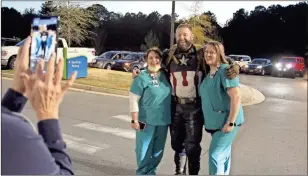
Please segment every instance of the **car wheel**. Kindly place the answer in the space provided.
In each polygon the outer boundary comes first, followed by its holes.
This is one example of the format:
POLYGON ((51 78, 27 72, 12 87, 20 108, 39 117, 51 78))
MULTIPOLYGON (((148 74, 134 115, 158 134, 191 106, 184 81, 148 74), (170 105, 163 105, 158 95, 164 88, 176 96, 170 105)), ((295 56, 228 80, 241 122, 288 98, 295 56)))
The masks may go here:
POLYGON ((109 64, 107 64, 105 68, 108 70, 111 70, 111 65, 109 64))
POLYGON ((305 71, 306 70, 302 70, 300 73, 300 77, 304 77, 305 71))
POLYGON ((7 64, 8 69, 14 69, 15 66, 16 56, 12 56, 9 61, 8 66, 7 64))

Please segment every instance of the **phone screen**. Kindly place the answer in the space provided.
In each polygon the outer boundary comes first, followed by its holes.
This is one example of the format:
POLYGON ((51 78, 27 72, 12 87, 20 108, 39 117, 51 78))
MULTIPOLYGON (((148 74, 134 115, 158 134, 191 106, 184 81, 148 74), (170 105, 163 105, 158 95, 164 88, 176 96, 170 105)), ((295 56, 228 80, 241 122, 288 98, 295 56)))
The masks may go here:
POLYGON ((53 16, 49 17, 38 17, 34 18, 31 27, 32 39, 30 53, 30 70, 35 71, 37 63, 40 59, 44 59, 45 62, 43 71, 45 72, 47 67, 47 62, 48 62, 50 58, 52 53, 56 53, 57 51, 57 42, 58 36, 57 38, 58 32, 58 17, 56 16, 53 16))
POLYGON ((140 130, 144 130, 146 125, 145 124, 145 123, 139 121, 139 124, 140 130))

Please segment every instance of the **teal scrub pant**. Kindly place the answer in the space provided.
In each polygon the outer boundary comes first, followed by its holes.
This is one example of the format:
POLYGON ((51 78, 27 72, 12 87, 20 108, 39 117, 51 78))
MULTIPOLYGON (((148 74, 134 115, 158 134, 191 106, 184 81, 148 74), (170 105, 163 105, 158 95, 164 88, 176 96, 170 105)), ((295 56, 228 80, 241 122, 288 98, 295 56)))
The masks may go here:
POLYGON ((157 167, 162 159, 166 141, 168 130, 168 125, 162 126, 157 126, 147 125, 145 129, 142 131, 137 131, 136 134, 136 148, 135 153, 136 151, 137 167, 136 174, 139 175, 156 175, 156 171, 157 167))
POLYGON ((209 150, 209 175, 229 175, 230 171, 231 161, 231 151, 232 143, 235 137, 239 127, 234 127, 232 131, 228 133, 224 133, 220 131, 218 131, 212 134, 212 138, 209 150))

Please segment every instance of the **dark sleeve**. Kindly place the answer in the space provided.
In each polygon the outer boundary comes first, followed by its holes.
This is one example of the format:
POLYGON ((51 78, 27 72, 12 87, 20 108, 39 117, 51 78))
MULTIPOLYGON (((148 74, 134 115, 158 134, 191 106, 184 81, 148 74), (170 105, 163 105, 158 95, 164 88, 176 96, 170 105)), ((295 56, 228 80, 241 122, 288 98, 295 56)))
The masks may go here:
POLYGON ((2 137, 2 141, 5 141, 1 148, 2 152, 1 160, 2 174, 5 175, 72 175, 74 174, 72 170, 70 157, 64 151, 66 147, 61 135, 58 119, 45 120, 38 123, 38 128, 39 134, 37 134, 31 126, 21 117, 17 116, 13 118, 11 114, 2 116, 2 120, 4 124, 4 129, 1 129, 2 137))
POLYGON ((9 88, 6 93, 3 97, 2 102, 2 106, 3 106, 11 111, 16 112, 21 112, 23 109, 28 99, 21 94, 17 92, 10 88, 9 88))
POLYGON ((230 65, 234 64, 234 60, 230 58, 226 58, 226 60, 227 60, 229 65, 230 65))
POLYGON ((166 69, 167 60, 169 53, 169 51, 171 50, 168 49, 164 50, 162 55, 162 59, 161 64, 162 62, 162 68, 166 69))
POLYGON ((51 119, 47 120, 39 121, 38 125, 38 129, 39 133, 43 138, 45 143, 49 150, 51 154, 54 158, 56 163, 60 168, 60 174, 63 175, 74 175, 74 174, 71 167, 71 160, 67 153, 64 150, 66 149, 66 145, 64 141, 63 140, 60 129, 59 122, 57 119, 51 119))

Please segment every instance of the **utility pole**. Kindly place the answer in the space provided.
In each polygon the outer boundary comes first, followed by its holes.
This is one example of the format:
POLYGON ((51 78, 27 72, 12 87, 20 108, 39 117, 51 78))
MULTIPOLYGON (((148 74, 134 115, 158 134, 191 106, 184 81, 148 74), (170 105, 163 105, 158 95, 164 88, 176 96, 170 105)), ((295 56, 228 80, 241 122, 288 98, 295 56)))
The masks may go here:
POLYGON ((175 16, 175 1, 172 1, 172 12, 171 16, 172 16, 171 20, 171 24, 170 39, 170 47, 172 47, 174 43, 174 30, 175 16))

